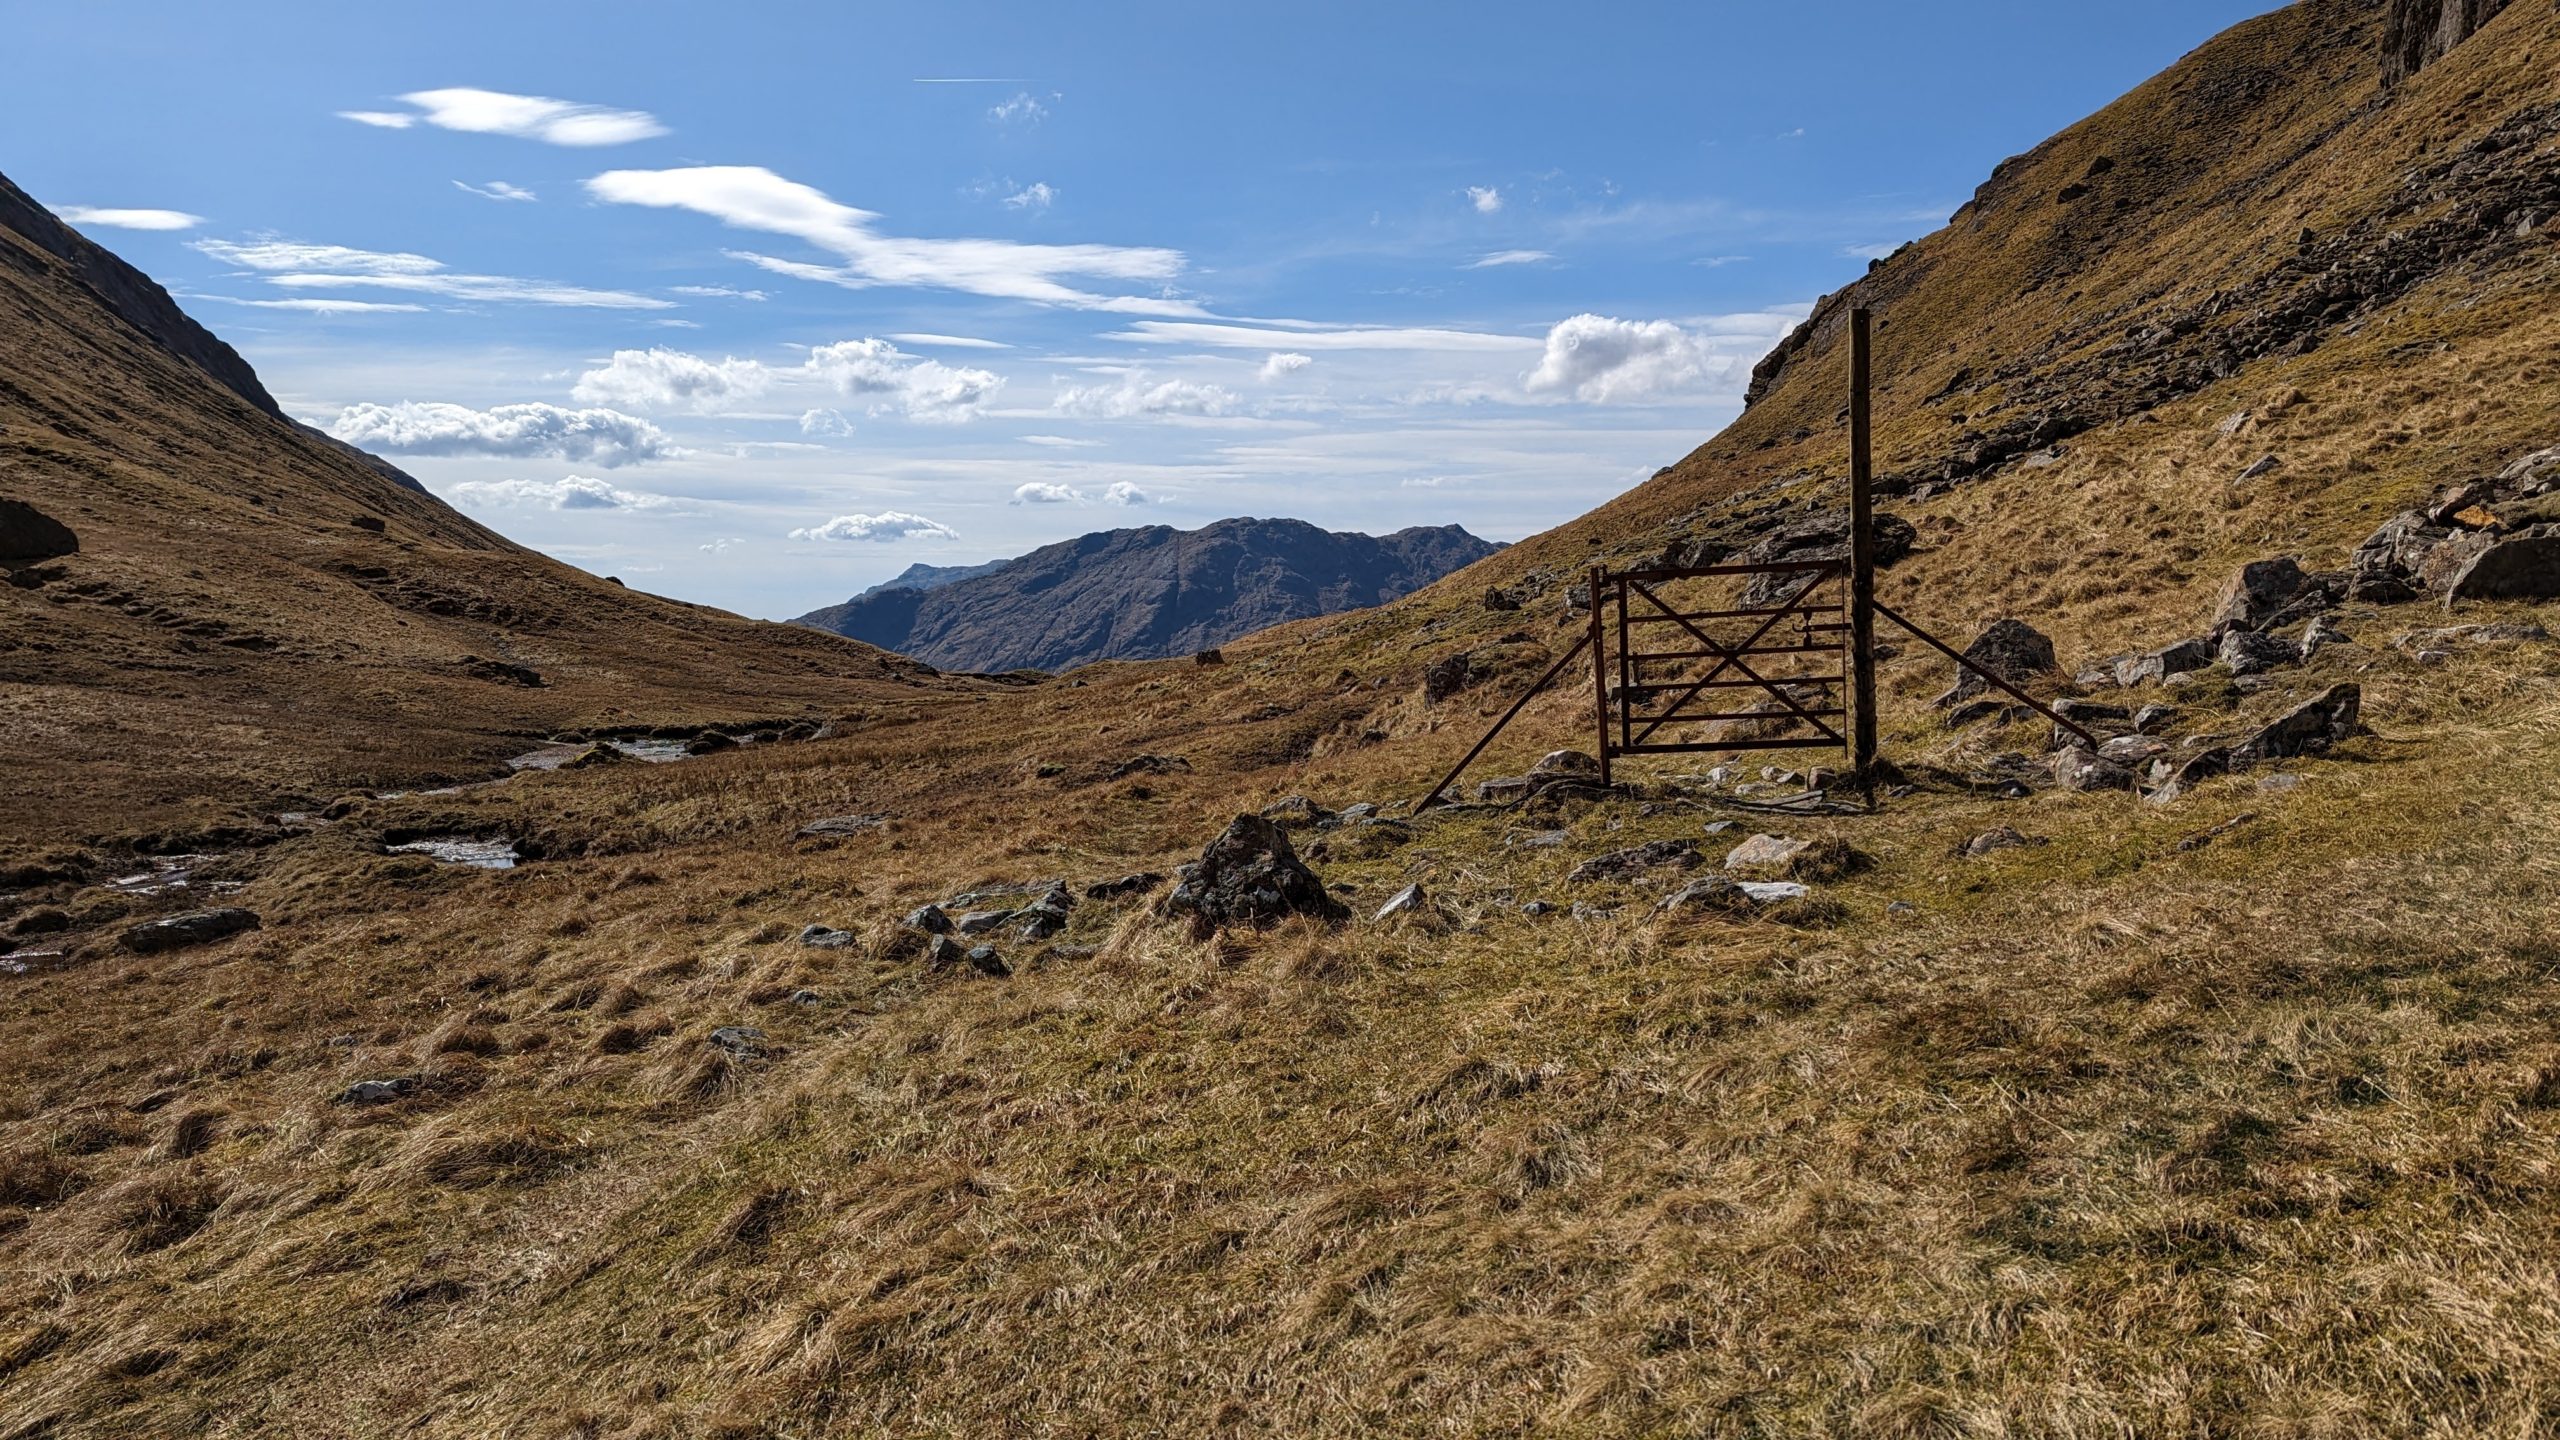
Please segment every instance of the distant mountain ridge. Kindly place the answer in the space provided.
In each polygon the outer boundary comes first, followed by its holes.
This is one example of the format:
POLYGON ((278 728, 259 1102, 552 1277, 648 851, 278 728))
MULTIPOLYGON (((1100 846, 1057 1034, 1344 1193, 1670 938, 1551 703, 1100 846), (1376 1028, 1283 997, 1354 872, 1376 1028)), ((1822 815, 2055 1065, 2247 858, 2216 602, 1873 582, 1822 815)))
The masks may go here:
POLYGON ((791 623, 853 638, 954 670, 1065 669, 1099 660, 1157 658, 1196 652, 1276 624, 1384 603, 1412 592, 1503 548, 1454 526, 1414 527, 1383 536, 1327 531, 1299 520, 1232 518, 1189 532, 1162 525, 1092 533, 981 567, 917 567, 846 602, 803 615, 791 623))

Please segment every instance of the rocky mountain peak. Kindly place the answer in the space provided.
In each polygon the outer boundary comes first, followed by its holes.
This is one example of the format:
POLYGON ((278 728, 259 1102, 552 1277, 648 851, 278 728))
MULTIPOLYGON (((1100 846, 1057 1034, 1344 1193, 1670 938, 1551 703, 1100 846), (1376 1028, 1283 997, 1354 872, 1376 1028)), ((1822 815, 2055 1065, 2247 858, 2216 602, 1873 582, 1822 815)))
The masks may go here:
POLYGON ((2469 39, 2506 8, 2510 0, 2391 0, 2384 32, 2382 61, 2384 85, 2397 85, 2469 39))

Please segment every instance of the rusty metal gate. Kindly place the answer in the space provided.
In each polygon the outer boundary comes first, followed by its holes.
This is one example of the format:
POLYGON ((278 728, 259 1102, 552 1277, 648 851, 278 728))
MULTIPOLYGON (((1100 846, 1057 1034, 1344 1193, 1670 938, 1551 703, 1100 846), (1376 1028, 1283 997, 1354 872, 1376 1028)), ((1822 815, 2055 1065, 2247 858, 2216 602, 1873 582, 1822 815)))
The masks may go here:
POLYGON ((1591 637, 1604 784, 1614 757, 1750 749, 1848 747, 1848 692, 1853 680, 1847 559, 1612 572, 1596 566, 1591 573, 1591 637), (1745 581, 1745 599, 1688 608, 1665 595, 1688 581, 1745 581), (1731 727, 1775 728, 1778 732, 1738 740, 1731 727), (1751 604, 1747 591, 1756 584, 1776 593, 1763 604, 1751 604), (1701 735, 1698 726, 1726 727, 1722 734, 1701 735))

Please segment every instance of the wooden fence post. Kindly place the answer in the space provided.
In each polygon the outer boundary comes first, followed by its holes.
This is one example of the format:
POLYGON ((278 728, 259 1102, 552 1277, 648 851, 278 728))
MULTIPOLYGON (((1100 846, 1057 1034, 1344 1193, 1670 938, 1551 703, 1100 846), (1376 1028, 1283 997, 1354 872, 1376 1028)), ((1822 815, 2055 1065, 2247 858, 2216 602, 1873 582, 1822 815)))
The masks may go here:
POLYGON ((1853 773, 1872 799, 1879 738, 1875 674, 1873 512, 1872 501, 1870 311, 1861 305, 1851 311, 1850 480, 1850 611, 1854 713, 1853 773))

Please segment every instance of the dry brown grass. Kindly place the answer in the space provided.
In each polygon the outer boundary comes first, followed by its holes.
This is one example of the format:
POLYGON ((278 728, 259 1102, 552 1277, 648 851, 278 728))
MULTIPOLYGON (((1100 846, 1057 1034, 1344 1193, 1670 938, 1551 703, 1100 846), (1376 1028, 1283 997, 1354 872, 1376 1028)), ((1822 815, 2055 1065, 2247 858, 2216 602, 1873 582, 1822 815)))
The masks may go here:
MULTIPOLYGON (((0 1027, 0 1435, 1594 1434, 2019 1436, 2543 1434, 2560 1388, 2560 1029, 2560 650, 2469 647, 2427 668, 2388 643, 2432 606, 2348 613, 2358 640, 2282 677, 2288 692, 2356 679, 2371 730, 2275 791, 2232 775, 2167 808, 2112 794, 1997 801, 1961 782, 2003 750, 2041 751, 2037 727, 1947 732, 1926 704, 1945 667, 1910 655, 1886 669, 1888 751, 1922 782, 1874 816, 1740 820, 1820 842, 1816 902, 1744 918, 1646 919, 1670 879, 1576 888, 1572 864, 1721 816, 1642 763, 1630 798, 1431 816, 1410 838, 1306 836, 1360 913, 1420 881, 1443 920, 1190 938, 1135 897, 1082 901, 1055 946, 1005 940, 1012 980, 930 971, 891 938, 894 916, 962 892, 1170 869, 1236 813, 1299 792, 1331 805, 1415 796, 1508 697, 1502 684, 1424 704, 1421 666, 1516 628, 1562 638, 1553 595, 1521 615, 1479 610, 1485 579, 1641 547, 1652 519, 1808 461, 1820 444, 1744 449, 1832 400, 1787 390, 1705 457, 1625 503, 1402 605, 1228 645, 1226 667, 1109 665, 1030 690, 878 698, 852 737, 353 803, 343 821, 237 861, 263 929, 211 948, 140 959, 74 929, 77 964, 13 980, 0 1027), (548 858, 499 874, 378 853, 389 834, 517 836, 548 858), (855 812, 891 823, 839 842, 795 839, 807 819, 855 812), (2000 824, 2049 843, 1962 859, 1964 840, 2000 824), (1520 913, 1530 898, 1618 907, 1591 921, 1520 913), (334 1098, 366 1077, 414 1082, 386 1105, 334 1098), (846 950, 796 944, 813 921, 861 933, 846 950), (1135 754, 1185 757, 1189 767, 1109 778, 1135 754), (761 1056, 709 1043, 738 1024, 764 1032, 761 1056)), ((2386 509, 2554 435, 2548 266, 2464 294, 2426 291, 2360 335, 2256 368, 2155 419, 2087 434, 2055 468, 2003 473, 1906 509, 1925 543, 1887 584, 1932 622, 2031 609, 2071 662, 2193 630, 2229 566, 2274 549, 2331 562, 2386 509), (2234 494, 2232 461, 2282 446, 2286 484, 2234 494), (2241 441, 2212 428, 2243 405, 2271 417, 2241 441)), ((2392 124, 2515 93, 2512 51, 2425 75, 2392 124)), ((2209 683, 2187 691, 2171 739, 2246 731, 2288 698, 2209 683)), ((1571 690, 1531 705, 1487 773, 1579 737, 1589 697, 1571 690)), ((2000 312, 1988 341, 2010 351, 2052 317, 2000 312)), ((2503 24, 2559 54, 2551 16, 2521 6, 2503 24)), ((2363 154, 2300 182, 2353 192, 2363 154)), ((2548 606, 2462 617, 2560 622, 2548 606)), ((2162 252, 2201 266, 2218 234, 2162 252)))

